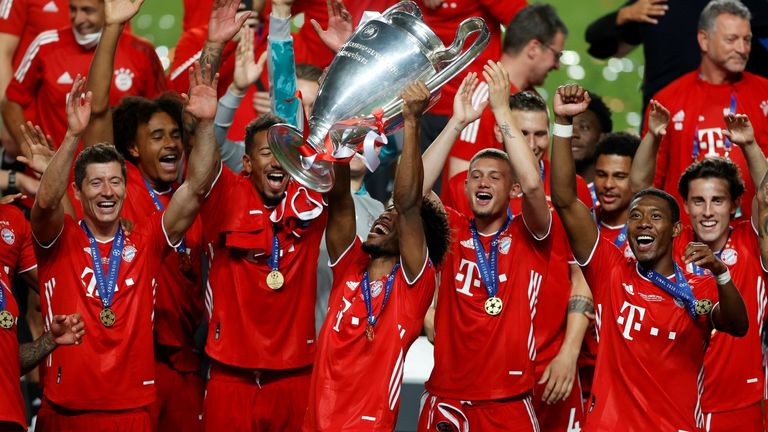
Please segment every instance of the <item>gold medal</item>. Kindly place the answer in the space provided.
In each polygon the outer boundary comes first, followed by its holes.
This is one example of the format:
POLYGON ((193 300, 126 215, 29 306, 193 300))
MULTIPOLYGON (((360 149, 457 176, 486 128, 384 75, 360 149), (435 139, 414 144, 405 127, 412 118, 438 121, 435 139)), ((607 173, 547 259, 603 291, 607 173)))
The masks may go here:
POLYGON ((486 313, 492 316, 496 316, 500 314, 502 310, 503 304, 502 300, 499 298, 494 296, 487 299, 484 306, 486 313))
POLYGON ((698 315, 706 315, 710 313, 713 307, 712 301, 708 299, 701 299, 696 302, 695 306, 695 310, 698 315))
POLYGON ((178 253, 179 257, 179 268, 182 273, 188 273, 192 268, 191 259, 189 254, 185 253, 178 253))
POLYGON ((12 314, 12 313, 7 310, 4 310, 0 311, 0 327, 4 328, 5 329, 10 329, 13 327, 15 319, 14 318, 12 314))
POLYGON ((104 308, 100 313, 100 319, 103 325, 108 328, 113 326, 116 320, 116 315, 112 309, 108 308, 104 308))
POLYGON ((366 326, 365 331, 365 335, 368 341, 372 342, 374 338, 374 329, 372 324, 368 323, 366 326))
POLYGON ((279 290, 283 286, 284 282, 284 277, 281 272, 277 270, 273 270, 268 274, 266 278, 266 282, 269 288, 273 290, 279 290))

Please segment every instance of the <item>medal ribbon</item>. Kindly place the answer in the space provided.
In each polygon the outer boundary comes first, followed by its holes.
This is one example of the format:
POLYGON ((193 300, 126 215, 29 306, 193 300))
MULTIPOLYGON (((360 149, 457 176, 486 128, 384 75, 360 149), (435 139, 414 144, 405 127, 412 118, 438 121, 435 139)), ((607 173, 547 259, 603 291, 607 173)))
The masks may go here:
POLYGON ((498 291, 498 239, 501 233, 507 229, 512 219, 509 209, 504 223, 492 238, 487 258, 482 244, 479 238, 474 218, 470 223, 470 230, 472 234, 478 269, 485 286, 489 298, 495 297, 498 291))
POLYGON ((268 260, 268 265, 272 271, 278 271, 279 267, 280 243, 276 230, 273 229, 272 251, 268 260))
MULTIPOLYGON (((693 161, 697 161, 700 153, 699 143, 698 124, 695 128, 693 145, 692 154, 693 161)), ((736 93, 732 91, 730 98, 730 113, 735 113, 737 105, 736 93)), ((726 137, 724 143, 725 151, 724 157, 729 158, 730 151, 732 147, 731 141, 726 137)), ((698 118, 696 120, 698 123, 698 118)))
POLYGON ((118 229, 113 240, 108 261, 108 269, 106 281, 105 278, 101 257, 96 240, 85 223, 81 220, 80 225, 87 235, 89 240, 94 274, 97 290, 102 302, 103 308, 106 309, 111 306, 114 295, 120 264, 122 260, 122 254, 124 242, 124 236, 122 227, 118 225, 118 229))
POLYGON ((616 239, 615 238, 614 245, 620 249, 622 245, 626 242, 627 238, 627 224, 625 223, 616 239))
POLYGON ((400 263, 398 261, 394 266, 387 278, 385 286, 385 292, 381 307, 378 315, 374 316, 372 308, 372 299, 370 287, 369 275, 367 269, 364 273, 361 283, 361 289, 367 312, 367 320, 370 325, 374 326, 381 315, 388 301, 392 288, 395 279, 396 273, 400 267, 400 263))
POLYGON ((5 289, 4 284, 0 283, 0 311, 4 311, 6 308, 6 302, 5 289))
POLYGON ((698 302, 694 296, 691 288, 681 270, 677 264, 673 262, 676 282, 673 282, 660 274, 652 270, 645 270, 638 266, 641 271, 649 280, 679 301, 683 302, 685 306, 692 318, 696 319, 697 315, 695 308, 698 302))
MULTIPOLYGON (((142 178, 149 194, 155 206, 158 211, 163 211, 164 208, 158 197, 156 193, 149 183, 145 178, 142 178)), ((176 248, 176 252, 186 254, 187 252, 185 237, 184 236, 176 248)))

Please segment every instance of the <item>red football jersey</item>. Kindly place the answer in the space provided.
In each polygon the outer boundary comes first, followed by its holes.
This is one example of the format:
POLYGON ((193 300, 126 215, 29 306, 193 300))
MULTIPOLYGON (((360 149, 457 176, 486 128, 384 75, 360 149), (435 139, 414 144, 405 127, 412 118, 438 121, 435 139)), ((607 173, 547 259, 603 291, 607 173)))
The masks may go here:
MULTIPOLYGON (((28 119, 40 125, 45 132, 51 135, 56 146, 61 142, 67 129, 65 109, 66 97, 77 75, 87 76, 95 49, 87 50, 76 43, 71 26, 62 29, 43 32, 32 42, 7 89, 7 99, 16 102, 25 108, 34 102, 36 114, 34 119, 28 119)), ((120 39, 117 49, 114 67, 114 76, 110 92, 110 105, 115 106, 124 96, 142 96, 153 98, 167 89, 167 84, 162 66, 151 43, 125 32, 120 39)))
POLYGON ((4 275, 0 275, 0 287, 3 291, 6 303, 4 308, 13 315, 15 321, 11 329, 0 328, 0 349, 4 354, 4 358, 0 365, 0 423, 5 422, 15 423, 26 429, 25 407, 19 385, 20 373, 18 330, 17 324, 19 313, 19 309, 7 279, 4 275))
POLYGON ((19 43, 14 54, 12 66, 16 68, 33 39, 39 34, 45 31, 64 27, 70 24, 69 5, 68 0, 1 0, 0 5, 0 32, 20 37, 19 43))
POLYGON ((623 242, 616 244, 620 235, 624 229, 625 225, 617 226, 611 226, 599 221, 598 228, 601 236, 609 241, 619 248, 623 253, 625 257, 634 259, 634 255, 630 247, 625 233, 623 242))
MULTIPOLYGON (((694 143, 698 141, 698 159, 725 155, 726 140, 721 129, 725 127, 723 113, 733 109, 735 113, 747 114, 754 128, 756 141, 764 152, 768 152, 768 79, 746 72, 742 73, 742 79, 732 84, 714 85, 700 79, 698 70, 682 76, 657 93, 654 97, 669 110, 672 118, 659 148, 654 185, 668 192, 677 198, 682 209, 683 201, 678 192, 678 182, 683 172, 694 160, 694 143)), ((741 212, 748 219, 751 214, 751 203, 755 193, 753 183, 749 178, 749 173, 743 151, 736 145, 732 145, 730 151, 730 159, 737 164, 745 181, 746 190, 742 198, 741 212)), ((647 110, 644 134, 647 129, 647 110)), ((686 214, 684 221, 689 220, 686 214)))
MULTIPOLYGON (((125 410, 147 405, 155 399, 153 343, 152 335, 154 292, 156 288, 155 277, 166 254, 172 251, 161 223, 162 214, 158 212, 150 219, 135 226, 133 232, 126 237, 111 309, 116 313, 115 324, 107 329, 98 318, 103 306, 96 286, 88 237, 79 224, 66 215, 63 230, 50 246, 44 247, 35 242, 35 252, 39 262, 42 310, 47 330, 54 315, 80 313, 88 333, 80 345, 59 348, 48 357, 45 363, 47 370, 44 381, 45 397, 57 405, 72 410, 125 410)), ((106 276, 112 242, 98 243, 106 276)))
MULTIPOLYGON (((182 271, 180 253, 170 253, 165 256, 156 280, 157 286, 155 302, 154 329, 155 343, 166 346, 182 349, 180 354, 172 356, 171 361, 176 370, 190 373, 199 369, 199 357, 191 352, 196 346, 194 337, 203 317, 203 294, 201 280, 202 224, 198 217, 195 221, 187 231, 184 238, 191 267, 188 271, 182 271)), ((128 161, 127 168, 126 196, 121 215, 136 224, 142 224, 149 221, 157 210, 144 182, 143 177, 137 167, 128 161)), ((156 193, 164 209, 168 206, 174 189, 156 193)))
MULTIPOLYGON (((531 391, 534 383, 533 363, 536 353, 533 323, 535 303, 547 271, 552 239, 535 240, 525 226, 521 217, 516 217, 499 238, 498 270, 499 288, 497 295, 503 302, 503 309, 498 316, 489 316, 483 308, 488 296, 478 270, 469 217, 452 209, 447 208, 452 234, 451 248, 441 271, 441 281, 436 308, 435 323, 435 366, 425 388, 433 395, 462 400, 486 400, 507 398, 531 391)), ((493 234, 479 236, 486 251, 489 247, 493 234)))
MULTIPOLYGON (((761 265, 757 233, 750 220, 741 220, 732 224, 732 229, 728 240, 721 253, 721 260, 728 266, 735 284, 739 290, 746 305, 749 319, 749 330, 745 336, 739 338, 715 331, 706 353, 704 365, 704 391, 701 404, 704 412, 718 412, 735 410, 747 407, 763 399, 764 389, 764 376, 762 342, 762 331, 765 318, 765 310, 768 299, 765 289, 765 271, 761 265)), ((693 228, 686 226, 681 234, 675 239, 674 246, 675 257, 679 265, 684 265, 682 259, 685 249, 689 242, 696 241, 693 228)), ((692 271, 690 264, 686 271, 692 271)))
POLYGON ((209 17, 215 0, 183 0, 184 10, 182 28, 184 32, 200 27, 208 25, 209 17))
MULTIPOLYGON (((488 60, 498 61, 502 53, 502 25, 505 29, 519 10, 527 6, 527 0, 509 0, 505 1, 489 0, 444 0, 441 5, 434 9, 427 8, 422 0, 416 1, 421 9, 424 21, 442 41, 445 47, 449 47, 453 42, 461 22, 471 17, 479 17, 484 20, 490 32, 490 43, 469 66, 442 87, 440 101, 429 111, 434 114, 450 116, 453 110, 453 100, 460 85, 467 73, 471 71, 480 72, 488 60)), ((475 37, 471 36, 464 45, 466 49, 475 37)), ((491 122, 491 139, 493 131, 491 122)))
POLYGON ((371 281, 372 309, 377 316, 373 341, 368 341, 365 335, 367 312, 361 289, 361 281, 371 257, 362 250, 360 239, 356 237, 355 241, 332 266, 334 282, 329 300, 329 312, 320 333, 317 359, 314 366, 308 413, 305 419, 304 431, 379 430, 394 430, 399 410, 400 393, 405 357, 411 345, 421 333, 424 316, 431 303, 435 287, 435 270, 427 258, 419 278, 409 284, 401 268, 397 273, 384 311, 380 314, 388 274, 379 280, 371 281))
MULTIPOLYGON (((697 430, 704 424, 699 402, 705 349, 712 329, 710 316, 698 316, 694 321, 685 308, 662 289, 640 274, 635 261, 624 257, 623 253, 605 238, 598 238, 593 252, 583 267, 584 275, 594 295, 599 341, 598 355, 591 396, 587 406, 586 432, 644 430, 697 430)), ((716 304, 718 292, 713 278, 685 275, 697 299, 707 298, 716 304)))
POLYGON ((29 222, 25 219, 24 215, 19 209, 12 205, 4 204, 0 204, 0 248, 0 266, 2 266, 2 273, 7 276, 7 280, 11 281, 18 274, 35 269, 37 266, 32 243, 31 228, 29 222))
POLYGON ((281 205, 274 211, 265 207, 258 193, 247 177, 235 174, 224 166, 201 210, 205 247, 210 263, 205 302, 209 317, 209 326, 206 352, 215 360, 235 367, 282 370, 307 366, 313 362, 316 342, 314 316, 316 293, 316 271, 308 271, 307 263, 316 263, 327 214, 319 194, 309 193, 292 181, 281 205), (280 246, 279 270, 284 275, 284 283, 281 289, 273 290, 266 285, 266 278, 271 269, 268 264, 273 235, 273 229, 277 229, 280 246), (274 222, 270 218, 284 209, 282 216, 274 222))

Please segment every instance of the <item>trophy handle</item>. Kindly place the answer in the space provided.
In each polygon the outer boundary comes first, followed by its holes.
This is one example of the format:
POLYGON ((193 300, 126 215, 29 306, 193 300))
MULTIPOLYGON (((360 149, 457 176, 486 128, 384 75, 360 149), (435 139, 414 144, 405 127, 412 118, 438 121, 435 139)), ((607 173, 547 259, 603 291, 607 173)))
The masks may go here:
POLYGON ((429 90, 432 91, 441 86, 454 77, 470 63, 486 48, 490 40, 490 32, 482 18, 474 17, 463 21, 457 29, 455 38, 452 44, 444 50, 435 54, 436 59, 441 62, 451 62, 448 66, 435 75, 425 83, 429 90), (467 37, 471 34, 477 32, 481 32, 470 47, 461 54, 461 50, 467 37))
POLYGON ((412 15, 420 20, 423 20, 422 12, 414 1, 401 1, 390 7, 381 14, 387 18, 392 12, 401 11, 412 15))

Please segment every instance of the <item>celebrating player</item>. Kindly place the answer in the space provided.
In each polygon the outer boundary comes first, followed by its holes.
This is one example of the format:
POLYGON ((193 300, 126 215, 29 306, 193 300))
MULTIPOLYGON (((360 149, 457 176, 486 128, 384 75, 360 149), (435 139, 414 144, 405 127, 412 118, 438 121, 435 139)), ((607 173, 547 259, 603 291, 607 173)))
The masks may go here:
POLYGON ((552 193, 553 203, 565 226, 575 258, 582 266, 596 303, 599 343, 597 363, 584 431, 652 429, 665 430, 696 430, 704 425, 699 405, 705 348, 713 329, 739 336, 746 334, 749 324, 744 303, 730 276, 728 269, 704 243, 690 243, 686 248, 684 261, 708 270, 716 277, 687 276, 673 258, 673 238, 680 235, 679 210, 673 197, 659 190, 647 189, 635 195, 630 204, 627 231, 630 246, 637 262, 628 259, 610 241, 600 237, 589 210, 575 198, 575 169, 570 143, 573 116, 585 110, 590 97, 577 85, 559 87, 555 99, 555 139, 552 156, 552 193))
POLYGON ((31 219, 43 296, 43 311, 48 326, 53 313, 80 307, 91 336, 76 348, 56 352, 48 357, 43 406, 38 416, 37 429, 44 431, 73 430, 151 430, 147 406, 155 397, 152 339, 154 278, 165 256, 178 247, 187 228, 192 224, 213 180, 216 161, 212 125, 216 107, 215 80, 196 68, 186 110, 198 119, 197 142, 189 161, 187 178, 168 204, 164 212, 157 212, 150 220, 136 225, 131 233, 124 233, 119 220, 125 195, 125 168, 122 157, 112 145, 101 144, 85 149, 75 160, 75 195, 82 205, 83 219, 79 224, 64 214, 60 201, 66 192, 66 182, 79 140, 88 123, 91 94, 83 95, 84 79, 77 77, 67 102, 68 131, 65 139, 43 175, 31 219))
MULTIPOLYGON (((749 318, 749 329, 745 337, 737 338, 718 332, 714 332, 705 357, 702 406, 708 431, 757 430, 762 429, 763 421, 761 406, 764 386, 763 355, 760 332, 765 321, 764 306, 768 301, 765 289, 765 258, 761 258, 757 234, 758 214, 753 213, 751 220, 734 218, 738 207, 751 205, 742 201, 745 186, 736 164, 728 159, 716 157, 704 159, 689 166, 680 178, 678 189, 683 200, 692 225, 686 225, 674 242, 674 258, 686 271, 699 275, 707 274, 699 265, 684 262, 686 245, 695 241, 705 243, 729 269, 746 305, 749 318)), ((754 131, 748 117, 742 114, 727 114, 724 119, 726 129, 722 133, 740 147, 746 159, 752 183, 758 191, 758 206, 762 218, 768 212, 763 193, 758 187, 766 169, 766 159, 756 142, 754 131)), ((632 167, 633 188, 640 188, 653 176, 659 140, 644 140, 632 167)), ((666 133, 669 112, 652 99, 649 119, 653 119, 655 111, 662 119, 659 135, 666 133)))

